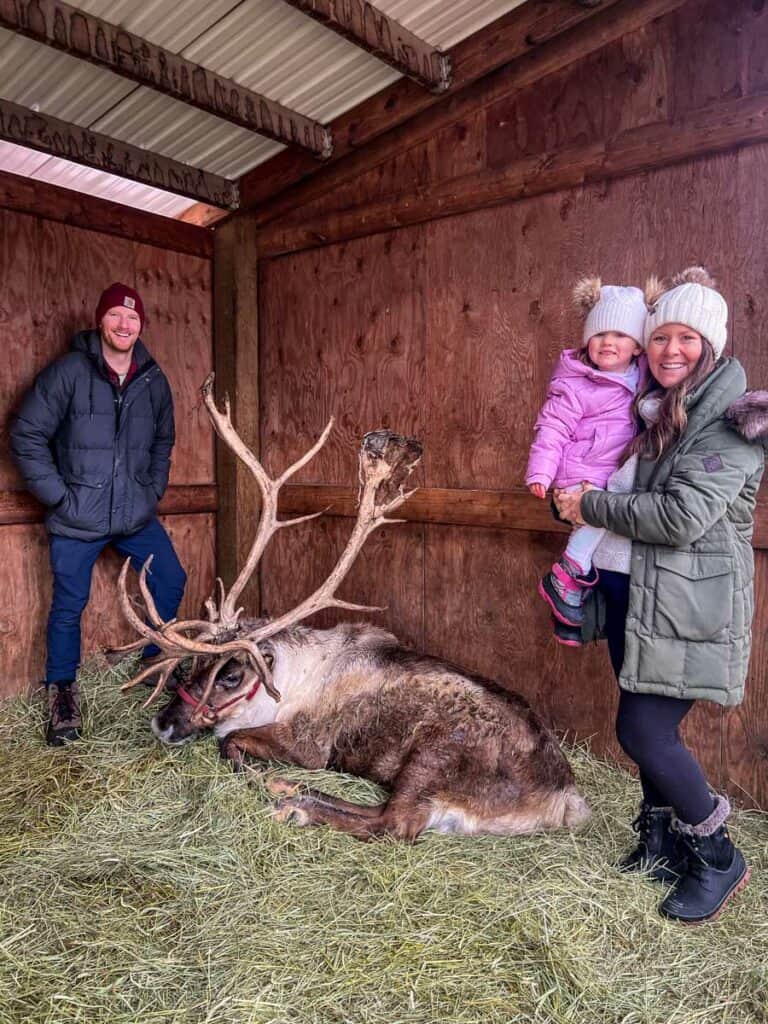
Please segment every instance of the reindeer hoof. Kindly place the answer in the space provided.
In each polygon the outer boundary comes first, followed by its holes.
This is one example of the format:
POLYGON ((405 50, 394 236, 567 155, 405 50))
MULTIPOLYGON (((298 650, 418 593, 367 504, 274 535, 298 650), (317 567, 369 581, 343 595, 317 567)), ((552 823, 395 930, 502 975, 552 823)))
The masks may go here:
POLYGON ((285 779, 280 777, 274 777, 265 780, 265 787, 270 794, 276 797, 293 797, 299 794, 300 788, 299 784, 292 783, 285 779))
POLYGON ((303 827, 311 824, 309 813, 301 805, 296 798, 288 798, 278 802, 275 806, 272 812, 272 816, 278 821, 285 824, 291 824, 298 827, 303 827))
POLYGON ((231 764, 233 771, 238 772, 243 770, 245 762, 245 757, 244 753, 234 740, 228 737, 224 737, 219 743, 219 749, 220 757, 231 764))

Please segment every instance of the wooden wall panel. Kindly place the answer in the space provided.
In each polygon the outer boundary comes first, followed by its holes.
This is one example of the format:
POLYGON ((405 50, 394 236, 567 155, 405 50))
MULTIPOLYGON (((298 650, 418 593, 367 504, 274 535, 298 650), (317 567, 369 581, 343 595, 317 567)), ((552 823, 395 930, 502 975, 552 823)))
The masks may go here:
POLYGON ((654 23, 597 52, 588 58, 518 93, 514 93, 487 107, 487 166, 499 169, 528 156, 591 143, 625 129, 658 121, 668 114, 669 21, 654 23))
POLYGON ((619 754, 613 731, 617 693, 605 645, 589 645, 581 650, 562 647, 553 639, 550 617, 543 601, 536 594, 536 586, 543 569, 550 565, 561 549, 560 535, 430 525, 426 527, 425 579, 428 597, 425 612, 425 649, 496 680, 527 697, 549 723, 582 739, 590 737, 595 752, 619 754))
MULTIPOLYGON (((39 524, 0 527, 0 560, 14 585, 0 591, 0 635, 3 652, 3 668, 0 674, 0 698, 21 693, 45 677, 45 634, 51 591, 51 580, 46 532, 39 524)), ((183 565, 189 570, 189 578, 181 613, 196 617, 204 600, 212 591, 214 580, 214 558, 215 516, 207 515, 162 517, 183 565)), ((124 622, 117 603, 116 582, 122 560, 113 551, 106 551, 100 558, 94 571, 90 601, 83 618, 83 659, 106 646, 127 642, 135 637, 124 622)))
MULTIPOLYGON (((768 362, 760 334, 768 285, 767 203, 768 145, 762 144, 517 202, 266 262, 262 298, 271 326, 262 338, 268 420, 289 438, 282 458, 291 458, 314 437, 334 402, 344 423, 359 422, 359 387, 349 387, 365 373, 347 339, 367 326, 371 307, 360 299, 367 285, 350 271, 350 252, 364 257, 355 269, 365 276, 370 254, 377 254, 368 288, 378 301, 392 281, 407 279, 408 243, 421 230, 424 296, 411 321, 423 334, 423 372, 418 386, 404 392, 376 374, 376 409, 411 417, 425 442, 424 483, 428 488, 521 492, 533 423, 555 360, 563 348, 580 339, 581 321, 570 305, 571 288, 580 275, 599 272, 604 281, 643 284, 649 272, 669 275, 695 262, 711 267, 731 308, 729 351, 744 361, 751 387, 768 387, 768 362), (324 339, 312 363, 295 339, 311 325, 312 337, 324 339), (346 281, 342 292, 329 283, 336 274, 346 281), (312 277, 328 297, 318 301, 312 277)), ((768 4, 702 0, 621 39, 589 58, 513 94, 477 86, 474 110, 470 99, 440 108, 432 138, 384 153, 379 168, 290 215, 296 224, 318 210, 332 211, 436 181, 461 190, 461 176, 527 159, 546 168, 559 148, 593 143, 619 131, 646 126, 768 88, 768 4)), ((563 536, 534 528, 511 530, 421 523, 425 541, 423 604, 415 604, 411 634, 417 636, 416 617, 423 615, 425 649, 497 678, 528 696, 547 718, 578 736, 594 735, 594 749, 617 755, 613 726, 616 690, 605 649, 565 650, 553 643, 547 611, 536 596, 536 581, 562 547, 563 536)), ((765 558, 760 551, 754 655, 746 704, 736 712, 700 702, 683 730, 715 785, 726 785, 768 807, 765 641, 768 604, 765 558)), ((308 483, 348 486, 354 462, 354 431, 344 431, 336 445, 303 479, 308 483)), ((272 428, 271 447, 281 449, 280 431, 272 428)))
POLYGON ((757 612, 753 628, 753 648, 744 701, 740 706, 727 710, 724 715, 723 744, 723 768, 724 780, 743 802, 765 808, 768 802, 768 668, 768 553, 761 551, 756 556, 755 605, 757 612))
MULTIPOLYGON (((381 528, 370 537, 340 590, 339 596, 352 602, 384 607, 384 611, 377 613, 321 612, 307 622, 324 629, 341 621, 369 621, 393 631, 404 642, 418 648, 424 647, 423 525, 401 525, 381 528)), ((352 528, 352 520, 328 518, 281 531, 274 539, 263 560, 262 579, 262 607, 272 616, 281 614, 308 596, 327 577, 346 543, 352 528)))
POLYGON ((418 437, 423 437, 424 351, 423 276, 424 230, 418 229, 363 240, 316 253, 308 253, 269 262, 260 278, 261 306, 260 326, 262 399, 262 457, 269 470, 280 471, 312 446, 332 414, 336 417, 336 428, 322 451, 300 474, 301 481, 349 484, 357 479, 357 449, 364 432, 382 427, 418 437))
POLYGON ((207 414, 200 398, 200 386, 213 368, 211 332, 211 273, 209 261, 137 243, 135 247, 135 266, 136 286, 142 296, 147 314, 147 345, 167 376, 173 393, 177 428, 177 441, 174 449, 170 484, 204 484, 214 481, 214 437, 207 414))

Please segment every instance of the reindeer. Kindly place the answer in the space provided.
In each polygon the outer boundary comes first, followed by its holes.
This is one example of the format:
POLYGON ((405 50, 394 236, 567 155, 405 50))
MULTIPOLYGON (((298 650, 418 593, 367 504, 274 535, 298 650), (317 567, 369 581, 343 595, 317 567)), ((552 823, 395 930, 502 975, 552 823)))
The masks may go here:
POLYGON ((147 616, 138 615, 126 590, 129 561, 122 567, 118 587, 122 612, 142 638, 118 651, 136 650, 151 640, 163 650, 159 660, 122 686, 127 690, 157 673, 159 677, 146 707, 164 690, 182 659, 194 659, 189 681, 177 687, 166 707, 152 719, 152 731, 163 744, 178 746, 211 729, 219 739, 222 756, 241 769, 246 758, 290 763, 309 769, 329 768, 371 779, 390 791, 386 800, 374 806, 359 805, 277 779, 267 785, 278 799, 276 816, 299 825, 327 824, 365 840, 385 834, 413 842, 427 829, 470 835, 510 835, 581 824, 590 814, 558 741, 524 699, 495 682, 402 646, 393 634, 372 625, 343 623, 331 629, 311 629, 299 623, 318 610, 376 611, 338 599, 335 594, 367 537, 384 523, 400 522, 389 517, 412 494, 402 487, 423 453, 419 442, 380 430, 364 436, 359 458, 360 490, 358 517, 346 547, 326 582, 295 608, 274 619, 243 619, 237 600, 275 531, 323 513, 279 521, 277 496, 283 484, 319 451, 333 427, 332 419, 311 450, 275 480, 270 477, 233 428, 228 400, 222 414, 213 399, 213 375, 202 386, 203 399, 217 434, 252 471, 262 496, 261 516, 249 557, 228 594, 218 579, 218 603, 213 596, 206 601, 207 620, 161 621, 147 586, 148 560, 138 578, 147 616))

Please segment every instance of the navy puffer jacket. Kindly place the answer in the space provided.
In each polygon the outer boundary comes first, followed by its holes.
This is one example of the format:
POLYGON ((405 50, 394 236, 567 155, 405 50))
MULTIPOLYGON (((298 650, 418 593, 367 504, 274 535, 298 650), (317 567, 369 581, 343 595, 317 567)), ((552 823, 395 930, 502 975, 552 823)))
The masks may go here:
POLYGON ((172 396, 166 377, 139 339, 133 349, 139 371, 120 392, 106 376, 99 331, 80 331, 72 340, 70 352, 43 369, 24 398, 11 431, 11 451, 29 490, 48 510, 46 525, 51 534, 85 540, 136 532, 152 518, 168 483, 171 451, 175 440, 172 396))

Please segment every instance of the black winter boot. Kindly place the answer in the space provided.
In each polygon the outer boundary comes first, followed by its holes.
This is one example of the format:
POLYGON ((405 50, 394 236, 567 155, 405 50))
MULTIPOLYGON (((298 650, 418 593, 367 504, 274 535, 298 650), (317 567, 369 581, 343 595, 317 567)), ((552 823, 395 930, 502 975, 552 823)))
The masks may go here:
POLYGON ((46 684, 49 715, 49 719, 46 734, 46 744, 53 746, 62 746, 65 742, 80 739, 82 724, 80 709, 80 700, 78 684, 74 681, 60 681, 46 684))
POLYGON ((678 830, 688 851, 687 870, 673 890, 661 904, 659 911, 664 916, 690 925, 715 919, 734 895, 746 886, 751 873, 741 852, 732 842, 725 824, 730 808, 727 797, 716 795, 716 805, 711 815, 698 825, 692 826, 674 819, 672 827, 678 830))
POLYGON ((677 833, 671 831, 672 809, 668 807, 654 807, 642 801, 639 814, 632 823, 632 827, 638 836, 638 842, 634 849, 619 862, 619 870, 623 872, 646 872, 654 880, 662 882, 677 882, 686 869, 686 852, 677 833))

